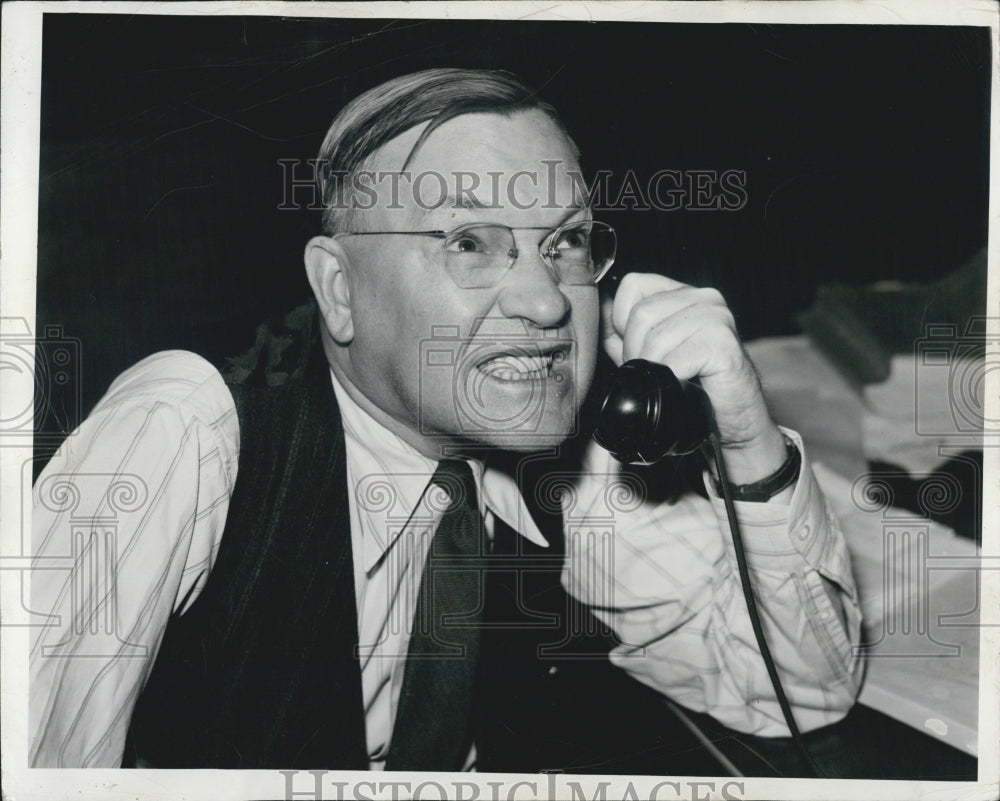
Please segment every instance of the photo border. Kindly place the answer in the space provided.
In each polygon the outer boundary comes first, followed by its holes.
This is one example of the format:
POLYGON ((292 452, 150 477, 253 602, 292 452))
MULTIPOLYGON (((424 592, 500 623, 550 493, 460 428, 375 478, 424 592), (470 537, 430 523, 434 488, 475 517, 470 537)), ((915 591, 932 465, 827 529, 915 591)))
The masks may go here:
MULTIPOLYGON (((911 25, 972 25, 990 28, 992 49, 989 220, 987 309, 1000 309, 998 207, 998 33, 997 6, 988 0, 961 2, 883 0, 879 2, 713 2, 519 2, 410 2, 336 3, 230 2, 154 3, 18 2, 3 4, 2 59, 0 230, 0 316, 6 326, 22 324, 35 331, 42 14, 239 15, 313 17, 371 17, 579 21, 911 25)), ((356 789, 366 783, 436 781, 449 788, 456 781, 481 788, 480 798, 492 798, 490 786, 501 782, 500 798, 570 798, 569 779, 592 798, 605 783, 606 798, 628 797, 628 784, 639 799, 666 780, 680 784, 684 792, 669 796, 661 787, 659 798, 726 798, 725 784, 740 783, 739 799, 822 798, 904 800, 919 798, 964 799, 997 798, 1000 778, 1000 687, 998 671, 1000 648, 1000 570, 983 570, 979 702, 979 781, 949 782, 738 778, 674 777, 652 777, 485 774, 386 774, 381 778, 365 772, 323 772, 324 798, 335 798, 338 785, 344 798, 361 798, 356 789)), ((3 786, 5 796, 20 801, 58 797, 87 799, 116 797, 211 799, 284 798, 289 777, 281 771, 27 769, 27 626, 0 625, 3 786)), ((16 573, 5 571, 0 586, 5 621, 22 608, 28 593, 30 559, 21 552, 21 534, 30 527, 30 489, 21 485, 21 465, 33 457, 30 437, 26 442, 4 442, 0 452, 0 559, 25 580, 10 580, 16 573)), ((983 555, 1000 554, 1000 446, 984 443, 983 555)), ((10 411, 32 407, 33 376, 0 374, 0 419, 9 419, 10 411)), ((986 374, 986 420, 1000 419, 1000 370, 986 374)), ((295 798, 310 798, 306 771, 295 777, 295 798)), ((1000 336, 995 315, 987 339, 1000 336)), ((375 787, 371 797, 394 797, 375 787)))

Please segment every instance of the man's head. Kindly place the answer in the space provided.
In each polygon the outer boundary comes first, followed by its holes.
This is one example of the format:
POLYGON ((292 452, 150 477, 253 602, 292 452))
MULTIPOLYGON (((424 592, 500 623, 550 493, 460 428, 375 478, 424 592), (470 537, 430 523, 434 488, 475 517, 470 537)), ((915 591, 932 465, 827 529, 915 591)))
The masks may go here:
MULTIPOLYGON (((357 403, 415 447, 433 457, 446 448, 475 443, 516 450, 532 450, 560 443, 573 429, 580 401, 592 378, 597 345, 598 303, 596 286, 580 281, 567 269, 569 250, 554 250, 547 230, 590 219, 575 179, 579 172, 577 150, 553 111, 511 74, 484 71, 432 70, 389 81, 353 101, 335 119, 320 151, 321 183, 325 202, 324 233, 306 246, 306 268, 325 323, 324 344, 333 370, 357 403), (451 240, 421 232, 448 231, 471 223, 489 223, 512 228, 512 242, 505 243, 503 229, 485 229, 500 244, 488 261, 497 268, 488 280, 469 279, 461 265, 483 257, 484 245, 476 235, 451 240)), ((571 246, 580 233, 571 231, 561 242, 571 246)))

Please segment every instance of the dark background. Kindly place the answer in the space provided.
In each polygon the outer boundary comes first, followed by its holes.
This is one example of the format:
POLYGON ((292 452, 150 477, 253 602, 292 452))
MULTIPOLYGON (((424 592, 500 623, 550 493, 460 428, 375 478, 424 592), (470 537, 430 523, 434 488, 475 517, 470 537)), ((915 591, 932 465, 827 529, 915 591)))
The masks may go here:
POLYGON ((48 407, 37 418, 37 428, 54 442, 92 407, 117 373, 155 350, 184 347, 216 361, 249 345, 256 322, 309 296, 301 259, 304 242, 318 230, 318 211, 280 211, 286 182, 278 159, 312 159, 332 118, 347 99, 393 76, 432 66, 507 68, 517 73, 560 110, 582 151, 585 168, 650 175, 660 169, 745 170, 748 202, 740 211, 617 212, 599 215, 620 231, 618 270, 645 269, 723 290, 745 338, 797 332, 794 314, 812 305, 819 283, 896 279, 928 281, 949 273, 986 243, 990 59, 988 29, 952 27, 714 25, 631 23, 364 21, 58 14, 45 16, 43 46, 37 331, 60 325, 62 336, 79 340, 79 360, 69 381, 46 388, 48 407))

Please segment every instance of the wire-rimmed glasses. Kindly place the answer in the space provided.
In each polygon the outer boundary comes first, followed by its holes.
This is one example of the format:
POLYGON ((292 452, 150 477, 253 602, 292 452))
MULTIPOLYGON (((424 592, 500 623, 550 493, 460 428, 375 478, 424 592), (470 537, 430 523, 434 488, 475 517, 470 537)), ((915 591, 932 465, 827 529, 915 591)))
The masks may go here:
POLYGON ((607 273, 614 261, 617 243, 614 229, 605 223, 586 220, 567 223, 552 229, 540 227, 513 228, 495 223, 468 223, 447 231, 409 231, 349 232, 338 233, 334 237, 380 235, 411 235, 435 237, 441 240, 446 271, 460 288, 490 288, 496 286, 514 266, 519 256, 514 234, 515 230, 547 231, 539 246, 539 252, 555 280, 566 285, 594 285, 607 273))

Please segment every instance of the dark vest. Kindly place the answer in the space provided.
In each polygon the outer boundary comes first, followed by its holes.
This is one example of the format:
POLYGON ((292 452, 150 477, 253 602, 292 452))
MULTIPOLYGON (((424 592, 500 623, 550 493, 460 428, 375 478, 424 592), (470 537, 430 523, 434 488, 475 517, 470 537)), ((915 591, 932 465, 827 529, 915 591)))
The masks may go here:
MULTIPOLYGON (((313 312, 302 308, 260 332, 253 352, 231 363, 225 374, 238 410, 241 438, 238 476, 217 560, 199 597, 185 614, 171 617, 152 671, 133 713, 124 762, 163 768, 248 768, 367 769, 360 669, 355 655, 358 639, 343 432, 313 312)), ((540 549, 501 524, 496 532, 487 592, 475 725, 479 770, 497 772, 553 770, 605 773, 662 772, 671 747, 664 739, 671 729, 657 695, 609 664, 606 653, 614 643, 612 633, 562 590, 559 578, 563 559, 562 522, 557 512, 538 508, 532 511, 551 548, 540 549)), ((550 465, 535 459, 524 472, 530 486, 550 465)))

